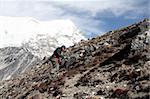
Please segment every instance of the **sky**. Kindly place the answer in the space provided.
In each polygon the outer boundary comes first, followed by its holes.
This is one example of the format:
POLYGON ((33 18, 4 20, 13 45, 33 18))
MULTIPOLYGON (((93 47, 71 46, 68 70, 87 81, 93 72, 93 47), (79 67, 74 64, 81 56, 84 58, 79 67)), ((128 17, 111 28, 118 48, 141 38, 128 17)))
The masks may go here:
POLYGON ((79 29, 84 32, 86 37, 88 38, 103 34, 103 33, 126 26, 130 25, 141 20, 145 18, 149 18, 150 16, 149 11, 150 13, 150 4, 149 0, 0 0, 0 16, 24 17, 32 17, 38 19, 36 20, 44 21, 48 21, 58 19, 68 19, 72 20, 79 29))

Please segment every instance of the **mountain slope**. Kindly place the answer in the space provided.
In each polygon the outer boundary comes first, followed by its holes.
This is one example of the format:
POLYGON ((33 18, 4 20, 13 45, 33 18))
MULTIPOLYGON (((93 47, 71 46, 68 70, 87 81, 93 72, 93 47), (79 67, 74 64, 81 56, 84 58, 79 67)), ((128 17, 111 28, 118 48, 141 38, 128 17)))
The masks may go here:
POLYGON ((13 76, 20 74, 26 70, 26 69, 30 68, 35 65, 39 63, 40 61, 40 59, 32 54, 32 53, 22 48, 16 47, 7 47, 5 48, 1 48, 0 51, 0 79, 3 80, 9 79, 13 76))
POLYGON ((33 68, 27 72, 23 75, 18 76, 11 80, 4 81, 0 83, 0 98, 5 99, 5 98, 12 99, 25 99, 23 98, 30 99, 52 99, 59 96, 65 99, 84 99, 87 97, 94 97, 96 98, 101 97, 100 99, 103 97, 110 99, 114 98, 123 99, 148 99, 149 95, 149 73, 150 67, 149 69, 150 63, 150 31, 149 29, 150 23, 149 19, 145 19, 145 20, 127 27, 117 30, 109 32, 102 36, 98 37, 92 39, 87 41, 83 41, 68 48, 64 56, 68 58, 67 62, 70 62, 69 58, 74 56, 77 60, 70 65, 60 69, 58 72, 52 73, 51 72, 54 68, 48 64, 38 65, 33 68))

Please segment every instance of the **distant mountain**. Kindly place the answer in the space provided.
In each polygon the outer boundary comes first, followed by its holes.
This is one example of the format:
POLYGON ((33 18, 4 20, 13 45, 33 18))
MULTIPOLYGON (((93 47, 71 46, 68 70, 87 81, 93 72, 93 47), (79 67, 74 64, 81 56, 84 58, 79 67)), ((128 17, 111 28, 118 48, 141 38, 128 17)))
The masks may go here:
POLYGON ((49 57, 55 49, 55 48, 59 46, 64 45, 68 47, 78 42, 82 39, 86 39, 85 38, 82 33, 75 25, 71 20, 61 20, 43 21, 39 21, 33 18, 29 17, 8 17, 0 16, 0 80, 10 79, 13 75, 19 74, 23 72, 34 65, 34 66, 38 63, 43 59, 44 56, 49 57))
POLYGON ((66 59, 65 65, 60 68, 57 72, 53 72, 56 68, 48 64, 43 64, 37 65, 33 67, 29 70, 24 73, 24 74, 13 77, 13 79, 5 81, 0 82, 0 98, 3 99, 62 99, 108 99, 149 99, 149 91, 150 87, 149 83, 150 67, 150 19, 145 19, 145 20, 123 28, 117 30, 111 31, 101 36, 87 40, 88 41, 82 41, 68 48, 64 56, 66 59))
POLYGON ((66 45, 68 47, 78 42, 82 39, 85 39, 82 32, 79 30, 71 20, 61 20, 43 21, 39 21, 33 18, 29 17, 8 17, 0 16, 0 48, 7 47, 20 47, 23 43, 23 47, 25 47, 35 55, 41 58, 48 55, 48 56, 52 54, 53 50, 57 47, 62 45, 66 45))

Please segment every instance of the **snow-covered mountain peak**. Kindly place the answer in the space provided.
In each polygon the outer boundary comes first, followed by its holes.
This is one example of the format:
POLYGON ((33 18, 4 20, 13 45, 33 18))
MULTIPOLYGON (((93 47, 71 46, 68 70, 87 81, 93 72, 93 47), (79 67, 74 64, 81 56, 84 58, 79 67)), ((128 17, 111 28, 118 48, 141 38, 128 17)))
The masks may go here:
POLYGON ((72 45, 76 42, 80 41, 81 39, 85 39, 85 38, 81 32, 75 25, 72 21, 68 19, 66 20, 60 20, 44 21, 40 21, 36 19, 29 17, 10 17, 0 16, 0 48, 7 47, 11 46, 9 47, 16 46, 14 47, 22 46, 26 49, 33 53, 35 55, 40 57, 41 58, 48 55, 48 56, 52 54, 52 52, 57 46, 66 45, 67 47, 72 45))

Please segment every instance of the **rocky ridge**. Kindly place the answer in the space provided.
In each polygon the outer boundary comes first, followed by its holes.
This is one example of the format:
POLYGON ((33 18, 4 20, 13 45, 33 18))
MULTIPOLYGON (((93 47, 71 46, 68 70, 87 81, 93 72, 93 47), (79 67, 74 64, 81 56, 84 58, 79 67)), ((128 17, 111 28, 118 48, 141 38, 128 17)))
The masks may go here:
POLYGON ((150 22, 149 18, 144 20, 127 27, 119 29, 120 30, 111 31, 101 36, 85 41, 83 41, 68 48, 64 56, 65 56, 68 63, 58 71, 54 73, 50 73, 54 68, 48 64, 42 64, 38 65, 22 75, 17 76, 10 80, 0 82, 0 98, 3 99, 53 99, 57 98, 68 99, 84 99, 88 98, 101 99, 105 98, 108 99, 112 99, 116 98, 119 99, 149 99, 149 87, 150 81, 149 83, 150 57, 150 22), (73 62, 71 62, 70 57, 74 57, 77 59, 73 62))

